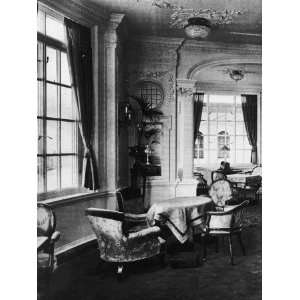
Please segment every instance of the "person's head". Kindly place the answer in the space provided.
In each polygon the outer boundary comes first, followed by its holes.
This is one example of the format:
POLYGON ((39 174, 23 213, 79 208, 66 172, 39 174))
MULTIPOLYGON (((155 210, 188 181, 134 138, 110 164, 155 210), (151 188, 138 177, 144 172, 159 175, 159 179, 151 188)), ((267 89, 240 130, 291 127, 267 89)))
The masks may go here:
POLYGON ((224 165, 224 169, 229 170, 230 169, 230 165, 229 162, 225 162, 224 165))
POLYGON ((220 169, 224 169, 226 164, 225 161, 221 161, 220 165, 220 169))

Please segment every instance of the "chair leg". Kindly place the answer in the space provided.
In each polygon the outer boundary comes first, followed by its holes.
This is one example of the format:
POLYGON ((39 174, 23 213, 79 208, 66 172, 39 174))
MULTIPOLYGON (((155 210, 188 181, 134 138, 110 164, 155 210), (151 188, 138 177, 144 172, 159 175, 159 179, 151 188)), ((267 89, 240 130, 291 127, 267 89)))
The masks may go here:
POLYGON ((242 251, 242 252, 245 257, 246 253, 245 248, 242 241, 241 232, 239 232, 238 235, 239 244, 240 244, 242 251))
POLYGON ((231 233, 228 237, 229 243, 229 248, 230 254, 231 264, 234 265, 233 255, 232 240, 231 233))
POLYGON ((206 247, 206 236, 205 234, 202 238, 203 246, 202 245, 203 249, 203 252, 202 261, 206 261, 207 252, 206 247))

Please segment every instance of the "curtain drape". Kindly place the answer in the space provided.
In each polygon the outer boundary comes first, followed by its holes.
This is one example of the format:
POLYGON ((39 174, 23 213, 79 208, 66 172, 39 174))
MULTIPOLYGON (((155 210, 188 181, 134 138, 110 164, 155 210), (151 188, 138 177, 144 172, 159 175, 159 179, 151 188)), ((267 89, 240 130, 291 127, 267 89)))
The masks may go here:
POLYGON ((194 94, 194 143, 195 143, 201 120, 203 106, 204 94, 202 93, 198 93, 194 94))
POLYGON ((93 101, 93 87, 92 64, 91 34, 89 29, 78 24, 70 20, 65 18, 64 23, 66 28, 67 46, 67 54, 71 76, 72 88, 78 113, 79 123, 79 127, 84 147, 84 153, 82 173, 82 186, 92 190, 99 188, 98 182, 96 162, 92 146, 93 130, 93 112, 94 108, 93 101))
POLYGON ((257 162, 257 96, 255 95, 241 95, 242 97, 242 108, 245 125, 246 130, 249 142, 252 147, 251 158, 251 163, 256 164, 257 162))

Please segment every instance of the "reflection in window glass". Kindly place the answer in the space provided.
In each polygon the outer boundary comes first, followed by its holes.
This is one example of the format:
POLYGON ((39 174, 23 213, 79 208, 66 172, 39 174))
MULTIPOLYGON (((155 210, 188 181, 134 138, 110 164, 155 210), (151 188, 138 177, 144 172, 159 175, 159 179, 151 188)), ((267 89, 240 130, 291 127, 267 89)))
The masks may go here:
POLYGON ((72 93, 71 89, 69 88, 62 87, 61 90, 61 117, 65 119, 72 119, 75 117, 74 114, 73 102, 72 93))
POLYGON ((62 188, 67 188, 76 186, 77 181, 77 177, 76 172, 74 172, 76 169, 76 165, 75 167, 76 162, 75 158, 72 156, 62 156, 61 159, 61 172, 62 180, 61 185, 62 183, 62 188))
POLYGON ((69 122, 63 122, 62 120, 61 125, 61 152, 64 153, 74 153, 73 143, 72 142, 74 134, 73 129, 73 123, 69 122))
POLYGON ((50 47, 46 47, 46 68, 47 80, 51 81, 56 82, 58 81, 57 76, 57 63, 56 50, 50 47))
POLYGON ((56 85, 47 83, 47 116, 50 117, 58 117, 58 104, 57 91, 57 87, 56 85))
POLYGON ((67 85, 71 85, 70 78, 69 69, 68 64, 67 57, 66 53, 61 53, 61 83, 67 85))
POLYGON ((47 169, 46 167, 47 175, 46 173, 47 179, 47 189, 48 191, 55 190, 58 188, 58 157, 54 156, 49 156, 51 157, 47 157, 47 169))
POLYGON ((43 44, 39 42, 37 44, 37 78, 39 79, 43 79, 44 75, 43 72, 43 65, 44 61, 43 56, 43 44))
POLYGON ((38 192, 43 192, 44 186, 44 174, 43 159, 40 157, 38 157, 37 167, 38 179, 38 192))
POLYGON ((43 114, 43 83, 40 81, 37 82, 38 98, 38 116, 42 116, 43 114))
POLYGON ((49 154, 53 154, 58 152, 58 122, 56 121, 52 121, 48 120, 47 123, 47 130, 46 128, 47 136, 46 135, 47 152, 49 154))

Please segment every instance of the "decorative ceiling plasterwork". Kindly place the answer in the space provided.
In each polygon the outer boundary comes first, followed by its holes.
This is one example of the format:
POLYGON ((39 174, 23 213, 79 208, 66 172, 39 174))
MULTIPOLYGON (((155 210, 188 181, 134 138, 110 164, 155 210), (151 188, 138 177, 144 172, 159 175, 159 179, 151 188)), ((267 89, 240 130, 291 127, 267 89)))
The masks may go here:
MULTIPOLYGON (((229 9, 217 10, 212 8, 198 9, 190 8, 186 8, 173 4, 168 1, 158 0, 154 0, 151 4, 156 7, 163 9, 168 9, 173 11, 170 17, 170 21, 169 23, 170 27, 174 28, 178 28, 180 29, 185 27, 188 23, 188 19, 195 17, 205 18, 210 21, 212 25, 221 25, 230 24, 233 22, 233 18, 244 13, 243 11, 234 9, 229 9)), ((144 2, 144 1, 148 2, 148 0, 135 0, 138 2, 144 2)))

